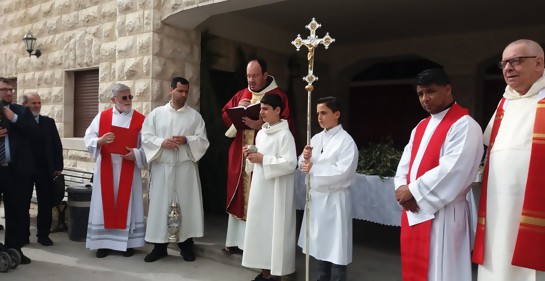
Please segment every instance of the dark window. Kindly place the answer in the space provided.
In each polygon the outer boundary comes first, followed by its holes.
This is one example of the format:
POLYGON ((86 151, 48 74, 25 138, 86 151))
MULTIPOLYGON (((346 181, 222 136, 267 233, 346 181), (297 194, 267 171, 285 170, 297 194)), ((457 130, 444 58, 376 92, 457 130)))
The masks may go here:
POLYGON ((95 70, 82 71, 74 72, 74 137, 83 137, 87 128, 98 113, 98 91, 99 85, 98 78, 99 72, 96 68, 95 70))

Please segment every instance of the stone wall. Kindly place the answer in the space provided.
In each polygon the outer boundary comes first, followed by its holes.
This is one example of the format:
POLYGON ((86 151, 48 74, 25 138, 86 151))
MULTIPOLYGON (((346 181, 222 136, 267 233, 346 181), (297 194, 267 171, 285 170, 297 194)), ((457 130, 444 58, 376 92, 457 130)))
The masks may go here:
POLYGON ((111 85, 115 83, 124 83, 130 87, 134 96, 133 107, 146 115, 156 106, 165 104, 169 99, 168 87, 170 79, 176 76, 184 76, 191 82, 189 105, 198 108, 199 101, 199 83, 200 37, 198 32, 178 30, 161 23, 161 0, 53 0, 49 1, 29 0, 0 0, 0 27, 0 72, 0 76, 17 79, 17 95, 19 103, 24 92, 35 91, 40 93, 43 105, 41 113, 55 119, 65 147, 65 165, 91 170, 94 162, 88 155, 81 139, 72 137, 73 112, 73 71, 92 69, 99 69, 99 111, 111 106, 109 99, 111 85), (38 39, 36 44, 43 54, 40 58, 30 57, 24 48, 23 37, 29 30, 38 39))

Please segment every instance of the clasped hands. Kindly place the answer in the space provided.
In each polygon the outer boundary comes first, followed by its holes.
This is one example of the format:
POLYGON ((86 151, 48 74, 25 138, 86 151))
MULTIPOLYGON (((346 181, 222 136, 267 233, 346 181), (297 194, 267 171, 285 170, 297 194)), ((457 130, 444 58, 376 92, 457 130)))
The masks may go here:
POLYGON ((243 156, 251 163, 262 163, 263 161, 263 154, 258 152, 251 151, 247 145, 243 147, 243 156))
POLYGON ((420 209, 415 199, 411 193, 408 187, 408 185, 402 185, 395 191, 395 195, 396 199, 401 206, 407 211, 409 211, 413 213, 418 213, 420 209))
MULTIPOLYGON (((108 132, 98 139, 97 143, 98 147, 100 147, 105 144, 110 144, 114 142, 115 138, 115 134, 111 132, 108 132)), ((136 157, 135 157, 133 149, 128 147, 125 147, 126 151, 127 149, 127 154, 126 154, 121 157, 125 160, 134 161, 136 161, 136 157)))
POLYGON ((309 145, 307 145, 304 147, 303 154, 303 159, 304 159, 303 163, 300 168, 301 171, 308 174, 311 169, 313 164, 310 160, 312 156, 312 151, 313 147, 309 145))
POLYGON ((178 150, 180 145, 183 145, 187 143, 187 138, 184 136, 173 136, 173 137, 165 139, 163 141, 161 145, 161 146, 165 148, 174 150, 178 150))

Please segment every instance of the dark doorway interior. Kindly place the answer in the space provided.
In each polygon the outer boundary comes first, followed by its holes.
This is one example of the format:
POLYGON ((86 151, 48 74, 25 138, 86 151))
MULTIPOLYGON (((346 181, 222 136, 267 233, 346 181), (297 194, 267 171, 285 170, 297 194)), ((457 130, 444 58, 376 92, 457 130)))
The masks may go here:
POLYGON ((364 86, 351 89, 350 94, 350 125, 349 132, 360 148, 369 145, 369 143, 378 143, 384 141, 387 137, 391 137, 396 148, 403 148, 408 142, 412 128, 422 119, 427 117, 427 113, 421 107, 414 89, 411 84, 402 84, 398 85, 388 85, 364 86))
POLYGON ((228 150, 232 140, 223 135, 227 129, 223 122, 221 110, 223 107, 237 91, 237 81, 235 73, 211 69, 201 69, 203 72, 201 83, 201 113, 206 123, 208 137, 210 144, 207 152, 199 162, 200 174, 203 197, 203 206, 206 212, 217 213, 225 213, 227 171, 228 165, 228 150))
POLYGON ((376 63, 353 76, 349 95, 350 101, 349 115, 350 119, 348 131, 352 136, 360 149, 367 146, 371 143, 380 143, 391 137, 396 148, 401 149, 407 144, 411 131, 417 123, 428 115, 420 106, 413 82, 416 75, 427 68, 441 68, 441 65, 423 58, 412 58, 409 59, 376 63))
POLYGON ((483 109, 483 119, 480 123, 481 127, 485 129, 490 119, 494 113, 499 102, 502 96, 505 91, 506 84, 501 71, 495 64, 486 69, 484 82, 483 109))

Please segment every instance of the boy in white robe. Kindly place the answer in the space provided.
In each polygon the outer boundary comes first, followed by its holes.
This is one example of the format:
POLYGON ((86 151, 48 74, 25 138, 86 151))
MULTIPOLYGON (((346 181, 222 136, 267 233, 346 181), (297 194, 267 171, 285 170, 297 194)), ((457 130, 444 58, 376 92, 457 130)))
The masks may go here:
MULTIPOLYGON (((113 152, 108 156, 103 156, 105 146, 114 142, 116 135, 111 131, 101 135, 99 131, 102 118, 111 119, 110 125, 123 128, 129 128, 134 125, 141 127, 145 116, 132 109, 132 97, 130 88, 122 84, 114 84, 111 91, 112 95, 111 100, 115 105, 111 108, 98 114, 87 129, 84 138, 85 144, 92 157, 97 159, 94 171, 94 178, 86 242, 86 247, 92 250, 98 249, 96 253, 96 258, 104 258, 113 250, 122 251, 124 256, 128 257, 133 255, 133 248, 144 246, 144 231, 145 233, 142 187, 141 168, 146 167, 146 159, 140 144, 126 151, 124 155, 113 152), (114 202, 119 202, 120 186, 122 175, 122 167, 127 159, 134 162, 134 169, 123 177, 132 176, 132 184, 129 188, 129 201, 126 207, 127 214, 126 223, 123 227, 108 227, 105 223, 105 216, 112 216, 107 207, 108 203, 103 200, 109 193, 108 188, 112 188, 115 197, 114 202), (102 186, 102 177, 107 177, 102 170, 103 161, 110 161, 113 179, 113 187, 102 186), (132 120, 137 117, 139 121, 132 120)), ((118 204, 116 213, 122 208, 118 204)))
POLYGON ((167 255, 167 249, 170 235, 167 224, 167 217, 174 198, 180 208, 182 219, 177 235, 178 246, 184 260, 190 262, 195 260, 193 237, 202 237, 204 230, 204 217, 200 181, 197 162, 205 153, 209 145, 204 121, 199 113, 187 105, 186 101, 188 96, 189 82, 181 77, 174 77, 171 83, 170 90, 171 100, 166 105, 156 108, 146 117, 142 130, 142 143, 150 168, 149 208, 145 240, 150 243, 154 243, 154 250, 144 258, 146 262, 153 262, 167 255))
MULTIPOLYGON (((309 254, 318 260, 318 281, 327 281, 331 280, 338 281, 346 280, 346 272, 347 266, 352 260, 352 221, 350 192, 349 188, 356 170, 358 161, 358 152, 357 147, 353 139, 342 127, 339 123, 340 113, 340 103, 335 97, 326 97, 318 100, 317 105, 318 122, 324 130, 314 136, 311 140, 311 144, 306 146, 302 154, 299 158, 299 166, 304 173, 310 173, 310 189, 309 224, 309 254)), ((306 214, 305 212, 299 237, 299 245, 306 254, 306 214)))
POLYGON ((261 108, 260 115, 265 123, 257 135, 256 140, 257 152, 244 146, 243 153, 247 159, 246 172, 253 172, 251 184, 252 188, 249 198, 242 265, 248 267, 261 269, 261 273, 253 281, 276 280, 278 276, 290 274, 295 271, 295 237, 296 225, 294 198, 294 173, 297 163, 297 157, 294 139, 289 129, 288 122, 280 119, 282 108, 282 99, 277 94, 265 94, 261 100, 261 108))

